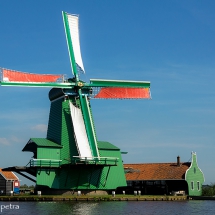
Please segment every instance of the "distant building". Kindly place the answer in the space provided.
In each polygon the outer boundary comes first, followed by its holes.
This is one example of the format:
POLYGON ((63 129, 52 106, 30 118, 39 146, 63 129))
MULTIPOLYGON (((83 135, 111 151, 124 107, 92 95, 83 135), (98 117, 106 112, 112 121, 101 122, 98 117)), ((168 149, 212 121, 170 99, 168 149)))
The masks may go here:
POLYGON ((9 171, 2 171, 1 167, 0 170, 0 195, 6 195, 4 194, 9 195, 11 190, 12 191, 15 193, 18 193, 19 191, 20 184, 19 179, 13 172, 9 171))
POLYGON ((166 195, 173 194, 186 194, 192 196, 200 196, 202 193, 202 185, 204 181, 204 174, 198 166, 197 162, 196 153, 192 153, 192 161, 188 162, 180 163, 180 157, 177 157, 177 163, 154 163, 132 164, 124 164, 124 169, 125 171, 127 184, 130 192, 136 191, 140 190, 142 194, 148 194, 161 195, 168 194, 166 195))

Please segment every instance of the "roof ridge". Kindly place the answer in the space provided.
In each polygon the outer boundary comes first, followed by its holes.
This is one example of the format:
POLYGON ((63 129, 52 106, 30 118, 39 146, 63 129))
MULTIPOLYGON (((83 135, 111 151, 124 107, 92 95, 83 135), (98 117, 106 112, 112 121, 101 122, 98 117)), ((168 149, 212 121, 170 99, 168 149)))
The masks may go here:
MULTIPOLYGON (((177 162, 159 162, 157 163, 126 163, 123 165, 138 165, 151 164, 177 164, 177 162)), ((190 162, 180 162, 181 164, 186 163, 192 163, 190 162)))
POLYGON ((19 180, 19 178, 15 175, 16 174, 11 171, 2 171, 2 168, 0 168, 0 174, 7 180, 19 180))

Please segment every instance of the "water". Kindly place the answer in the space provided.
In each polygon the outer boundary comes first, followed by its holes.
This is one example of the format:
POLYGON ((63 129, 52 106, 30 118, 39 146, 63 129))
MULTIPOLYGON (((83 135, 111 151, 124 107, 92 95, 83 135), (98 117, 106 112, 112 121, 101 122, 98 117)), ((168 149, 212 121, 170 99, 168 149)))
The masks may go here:
POLYGON ((211 215, 215 214, 215 201, 196 201, 176 201, 172 202, 164 201, 143 201, 135 202, 131 201, 119 202, 0 202, 0 214, 21 215, 60 215, 58 214, 67 215, 118 215, 131 215, 135 214, 152 215, 193 215, 191 214, 200 215, 211 215))

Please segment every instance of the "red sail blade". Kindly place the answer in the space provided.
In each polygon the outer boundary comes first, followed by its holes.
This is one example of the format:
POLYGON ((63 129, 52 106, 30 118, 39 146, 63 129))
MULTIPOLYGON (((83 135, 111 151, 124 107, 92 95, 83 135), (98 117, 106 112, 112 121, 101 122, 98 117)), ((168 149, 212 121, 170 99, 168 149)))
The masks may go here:
POLYGON ((101 88, 101 89, 97 95, 94 98, 114 99, 145 99, 143 98, 149 99, 150 97, 150 88, 135 88, 117 87, 103 87, 105 88, 101 88))
POLYGON ((62 75, 56 75, 42 74, 38 74, 28 73, 16 71, 6 69, 2 69, 3 77, 3 81, 10 82, 56 82, 57 80, 58 79, 62 77, 62 75))

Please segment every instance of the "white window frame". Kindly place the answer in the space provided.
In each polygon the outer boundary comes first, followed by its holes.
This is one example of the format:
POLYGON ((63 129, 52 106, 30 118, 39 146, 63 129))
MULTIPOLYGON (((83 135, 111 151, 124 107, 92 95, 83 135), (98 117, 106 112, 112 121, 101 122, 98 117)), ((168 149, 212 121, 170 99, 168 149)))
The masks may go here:
POLYGON ((191 190, 194 190, 194 181, 191 181, 191 190))
POLYGON ((197 190, 200 191, 201 190, 200 187, 200 181, 197 181, 197 190))

